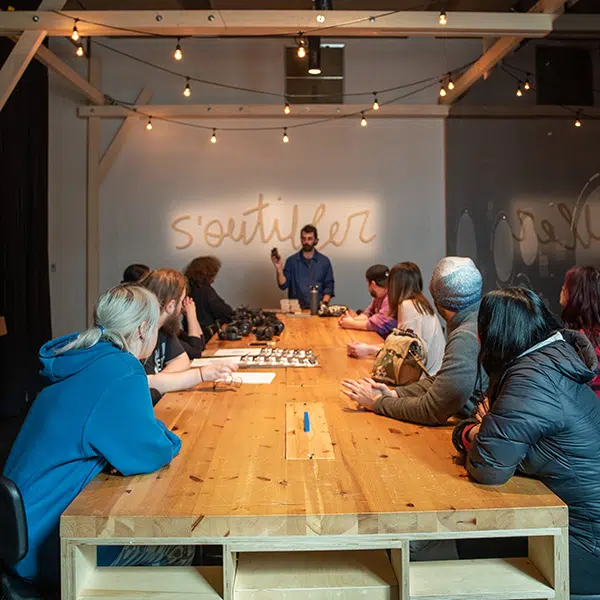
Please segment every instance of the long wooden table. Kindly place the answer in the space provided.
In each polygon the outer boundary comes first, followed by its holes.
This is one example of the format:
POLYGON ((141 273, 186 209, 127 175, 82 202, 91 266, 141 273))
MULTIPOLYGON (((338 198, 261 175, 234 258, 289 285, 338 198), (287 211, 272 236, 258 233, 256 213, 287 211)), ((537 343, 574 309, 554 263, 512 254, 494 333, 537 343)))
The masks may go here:
MULTIPOLYGON (((157 416, 184 440, 182 451, 171 465, 154 474, 129 478, 104 475, 97 477, 70 506, 61 519, 63 600, 153 598, 265 600, 289 598, 333 599, 424 598, 568 598, 568 552, 567 507, 540 482, 517 476, 501 487, 486 487, 472 482, 457 461, 449 427, 422 427, 360 411, 339 391, 342 378, 367 376, 371 362, 346 357, 346 344, 353 340, 377 342, 375 333, 339 330, 336 318, 285 318, 286 328, 277 345, 292 348, 313 348, 322 365, 317 368, 275 369, 276 377, 271 385, 245 385, 237 391, 214 391, 210 385, 189 392, 168 394, 156 407, 157 416), (223 567, 96 568, 96 546, 113 544, 218 544, 223 546, 223 567), (458 561, 410 562, 409 542, 418 540, 528 536, 529 558, 458 561), (310 414, 311 432, 303 432, 303 412, 310 414)), ((247 346, 248 338, 242 342, 211 342, 211 348, 247 346)))

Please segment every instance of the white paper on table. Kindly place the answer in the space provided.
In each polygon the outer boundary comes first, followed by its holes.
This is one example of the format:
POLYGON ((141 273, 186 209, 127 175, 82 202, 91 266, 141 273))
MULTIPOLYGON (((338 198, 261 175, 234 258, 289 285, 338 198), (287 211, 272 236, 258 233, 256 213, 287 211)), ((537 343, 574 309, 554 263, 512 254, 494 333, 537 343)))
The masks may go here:
POLYGON ((228 357, 235 356, 241 357, 244 356, 257 356, 261 353, 261 348, 241 348, 235 349, 220 349, 215 352, 214 356, 219 357, 230 356, 228 357))
POLYGON ((214 357, 210 357, 195 359, 193 359, 191 365, 193 368, 197 368, 219 363, 233 363, 238 364, 242 361, 240 356, 226 357, 214 357))
POLYGON ((242 383, 253 384, 271 384, 277 374, 273 372, 237 372, 232 375, 232 380, 237 380, 241 379, 242 383))

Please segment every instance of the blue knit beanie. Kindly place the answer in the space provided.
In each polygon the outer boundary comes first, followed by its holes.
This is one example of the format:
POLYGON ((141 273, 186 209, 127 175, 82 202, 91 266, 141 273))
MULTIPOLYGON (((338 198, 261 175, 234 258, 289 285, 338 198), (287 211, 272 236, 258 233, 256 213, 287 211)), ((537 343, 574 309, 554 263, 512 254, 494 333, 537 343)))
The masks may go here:
POLYGON ((443 308, 455 311, 459 311, 479 301, 482 293, 482 275, 470 258, 462 257, 446 257, 439 262, 434 270, 430 284, 430 291, 437 305, 443 308))

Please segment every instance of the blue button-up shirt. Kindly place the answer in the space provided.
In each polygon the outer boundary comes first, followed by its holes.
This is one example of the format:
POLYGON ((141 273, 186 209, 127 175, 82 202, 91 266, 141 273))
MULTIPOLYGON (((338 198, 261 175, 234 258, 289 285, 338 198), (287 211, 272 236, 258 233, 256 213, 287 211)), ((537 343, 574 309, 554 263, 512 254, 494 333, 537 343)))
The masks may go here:
POLYGON ((329 258, 315 250, 312 258, 308 260, 303 256, 302 250, 287 258, 284 268, 284 274, 287 282, 279 289, 288 289, 288 298, 293 299, 298 299, 301 308, 310 308, 310 287, 318 285, 319 301, 326 294, 333 298, 334 294, 334 279, 332 267, 329 258))

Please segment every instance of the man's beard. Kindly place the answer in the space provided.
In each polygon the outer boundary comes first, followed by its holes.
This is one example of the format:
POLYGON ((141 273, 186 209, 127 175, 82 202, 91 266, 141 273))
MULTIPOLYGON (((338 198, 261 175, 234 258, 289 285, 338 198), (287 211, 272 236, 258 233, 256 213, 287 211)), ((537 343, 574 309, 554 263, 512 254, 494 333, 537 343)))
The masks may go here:
POLYGON ((316 246, 316 243, 312 243, 314 244, 303 244, 302 247, 303 252, 308 253, 312 251, 316 246))
POLYGON ((162 326, 163 330, 170 335, 174 336, 178 335, 181 329, 180 319, 179 315, 170 315, 166 320, 162 326))

